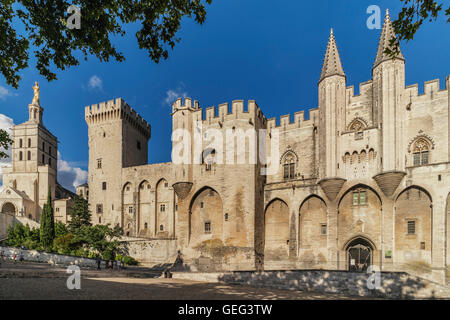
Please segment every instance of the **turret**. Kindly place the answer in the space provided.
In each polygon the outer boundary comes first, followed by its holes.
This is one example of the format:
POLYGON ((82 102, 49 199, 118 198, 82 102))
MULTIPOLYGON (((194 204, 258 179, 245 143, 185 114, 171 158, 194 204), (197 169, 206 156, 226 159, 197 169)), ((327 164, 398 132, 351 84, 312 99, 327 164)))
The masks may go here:
POLYGON ((319 83, 319 144, 320 148, 319 153, 319 174, 320 178, 328 178, 337 176, 337 167, 339 154, 339 134, 345 130, 345 101, 346 79, 333 32, 333 28, 331 30, 319 83))
POLYGON ((388 9, 381 34, 377 53, 373 69, 373 123, 379 127, 381 131, 381 137, 379 147, 381 157, 378 163, 380 172, 399 170, 404 170, 404 154, 402 131, 405 108, 402 104, 402 96, 405 86, 405 64, 403 55, 400 51, 393 57, 386 53, 386 49, 391 49, 390 44, 391 39, 395 38, 395 35, 388 9))

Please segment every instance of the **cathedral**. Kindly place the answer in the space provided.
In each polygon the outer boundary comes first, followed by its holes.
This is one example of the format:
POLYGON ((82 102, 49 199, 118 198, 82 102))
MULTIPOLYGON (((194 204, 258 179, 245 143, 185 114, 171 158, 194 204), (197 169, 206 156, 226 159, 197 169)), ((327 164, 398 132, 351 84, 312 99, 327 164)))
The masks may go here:
POLYGON ((6 236, 8 226, 12 226, 16 223, 28 224, 32 227, 38 227, 43 207, 47 200, 50 189, 54 210, 55 220, 66 223, 73 201, 74 193, 62 187, 57 181, 57 165, 58 143, 57 139, 43 124, 43 114, 44 110, 41 106, 39 96, 39 86, 37 82, 34 87, 34 96, 32 102, 29 106, 29 120, 12 128, 12 137, 13 143, 12 147, 11 166, 3 169, 3 187, 0 191, 0 239, 6 236))

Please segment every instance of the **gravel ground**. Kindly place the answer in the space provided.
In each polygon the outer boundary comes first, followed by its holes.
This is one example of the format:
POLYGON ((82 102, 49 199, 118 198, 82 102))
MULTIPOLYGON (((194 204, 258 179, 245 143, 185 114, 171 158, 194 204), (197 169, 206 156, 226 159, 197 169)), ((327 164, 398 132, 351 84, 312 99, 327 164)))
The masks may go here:
POLYGON ((345 296, 333 294, 319 294, 304 292, 258 288, 247 286, 197 282, 186 280, 158 278, 162 273, 157 270, 135 268, 119 271, 113 271, 81 270, 81 290, 68 290, 66 283, 70 275, 66 273, 66 269, 44 264, 3 262, 0 268, 0 300, 18 299, 23 300, 35 299, 52 300, 129 300, 143 299, 148 300, 243 300, 247 299, 262 300, 282 299, 297 300, 328 299, 349 299, 345 296))

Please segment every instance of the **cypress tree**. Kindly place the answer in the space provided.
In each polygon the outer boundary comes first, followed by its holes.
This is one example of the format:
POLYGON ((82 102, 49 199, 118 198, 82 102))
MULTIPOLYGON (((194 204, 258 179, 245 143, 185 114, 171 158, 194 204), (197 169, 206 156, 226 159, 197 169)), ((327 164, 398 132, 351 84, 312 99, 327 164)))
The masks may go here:
POLYGON ((40 240, 41 244, 45 247, 49 247, 52 245, 55 235, 54 214, 52 205, 51 200, 51 190, 49 187, 48 193, 48 197, 47 202, 44 206, 42 212, 41 222, 40 229, 40 240))
POLYGON ((76 195, 74 199, 74 204, 70 212, 71 219, 68 223, 70 230, 73 232, 77 230, 82 226, 91 226, 91 214, 89 210, 88 203, 85 199, 77 195, 76 195))

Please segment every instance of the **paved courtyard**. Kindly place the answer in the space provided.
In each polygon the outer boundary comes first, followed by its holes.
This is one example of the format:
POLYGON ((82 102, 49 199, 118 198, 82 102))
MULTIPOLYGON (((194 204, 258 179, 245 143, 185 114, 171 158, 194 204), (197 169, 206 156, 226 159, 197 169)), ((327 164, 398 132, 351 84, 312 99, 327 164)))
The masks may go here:
POLYGON ((70 275, 66 273, 66 269, 53 266, 47 264, 3 262, 0 268, 0 300, 15 299, 49 299, 54 300, 67 299, 71 300, 84 299, 104 299, 123 300, 150 299, 165 300, 243 300, 247 299, 264 300, 282 299, 299 300, 324 299, 349 299, 341 295, 308 293, 293 291, 258 288, 247 286, 197 282, 186 280, 158 278, 161 273, 150 269, 134 268, 120 271, 100 270, 81 270, 81 290, 68 290, 66 283, 70 275))

